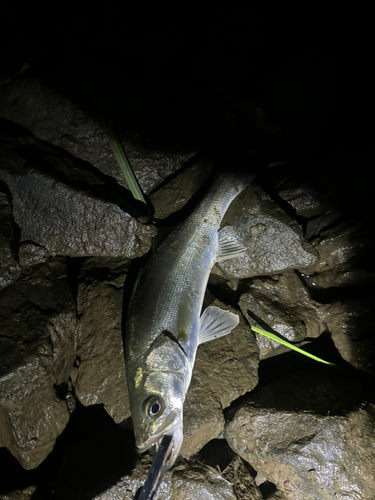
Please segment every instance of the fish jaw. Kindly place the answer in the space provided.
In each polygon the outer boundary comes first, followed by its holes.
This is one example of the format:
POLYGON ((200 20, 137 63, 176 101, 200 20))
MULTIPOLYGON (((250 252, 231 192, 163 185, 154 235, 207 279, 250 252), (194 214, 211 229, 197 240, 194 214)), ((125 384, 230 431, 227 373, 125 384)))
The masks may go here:
POLYGON ((143 437, 137 433, 136 436, 136 444, 139 452, 142 453, 148 450, 154 445, 155 445, 157 449, 164 435, 173 435, 171 451, 164 464, 164 468, 168 469, 173 466, 178 456, 183 440, 183 433, 182 412, 176 409, 177 410, 172 411, 167 420, 162 426, 155 431, 152 432, 150 428, 146 427, 143 437))

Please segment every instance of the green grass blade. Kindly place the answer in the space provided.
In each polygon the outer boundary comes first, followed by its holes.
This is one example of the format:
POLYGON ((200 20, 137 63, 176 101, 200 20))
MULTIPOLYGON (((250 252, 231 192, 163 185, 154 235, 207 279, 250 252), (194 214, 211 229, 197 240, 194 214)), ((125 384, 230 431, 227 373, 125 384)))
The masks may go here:
POLYGON ((293 345, 277 336, 276 335, 258 328, 252 326, 251 328, 254 332, 258 333, 287 347, 316 361, 326 364, 330 366, 337 366, 334 364, 326 361, 303 350, 293 345))
POLYGON ((124 175, 129 188, 134 198, 146 204, 146 202, 130 165, 128 161, 121 143, 117 134, 107 119, 106 122, 106 129, 110 144, 113 151, 121 169, 124 175))

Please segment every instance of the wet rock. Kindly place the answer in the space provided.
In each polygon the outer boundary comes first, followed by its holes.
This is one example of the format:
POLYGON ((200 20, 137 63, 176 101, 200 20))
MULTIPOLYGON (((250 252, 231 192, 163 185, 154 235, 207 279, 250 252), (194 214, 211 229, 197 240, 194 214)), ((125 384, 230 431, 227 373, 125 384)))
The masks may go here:
POLYGON ((141 224, 118 206, 112 203, 92 197, 83 191, 71 187, 37 171, 31 169, 24 175, 13 175, 3 171, 2 175, 12 194, 14 217, 21 231, 21 242, 31 241, 51 255, 61 255, 74 257, 81 256, 121 256, 125 258, 133 258, 144 254, 149 248, 151 244, 151 238, 155 233, 155 228, 141 224))
POLYGON ((283 492, 279 490, 277 490, 269 496, 267 496, 267 500, 289 500, 289 497, 283 492))
POLYGON ((0 500, 28 500, 32 498, 35 493, 37 487, 33 486, 29 486, 20 490, 14 491, 6 494, 0 495, 0 500))
POLYGON ((35 244, 30 242, 25 242, 20 244, 19 249, 19 262, 21 267, 24 268, 30 267, 47 261, 51 255, 44 247, 35 244))
POLYGON ((80 317, 78 332, 78 348, 79 364, 75 386, 76 396, 84 406, 101 403, 112 418, 118 423, 126 419, 130 414, 127 384, 126 380, 121 325, 124 281, 126 276, 123 270, 114 269, 118 272, 113 272, 107 266, 111 264, 102 260, 96 262, 97 268, 81 273, 79 278, 78 289, 77 306, 80 317))
MULTIPOLYGON (((250 325, 265 329, 271 332, 276 332, 292 342, 301 342, 306 338, 317 338, 326 328, 324 317, 318 303, 312 300, 308 292, 295 272, 290 272, 282 275, 275 275, 269 278, 253 279, 249 284, 249 291, 241 295, 239 304, 250 325)), ((256 334, 261 359, 285 352, 290 349, 262 335, 256 334)))
POLYGON ((345 221, 339 225, 323 232, 318 240, 314 241, 313 244, 320 256, 317 262, 312 266, 303 271, 305 280, 310 287, 317 288, 324 288, 344 286, 358 286, 371 284, 375 276, 372 260, 373 249, 372 244, 371 232, 368 225, 362 223, 356 224, 345 221))
POLYGON ((54 386, 67 385, 76 356, 76 333, 77 323, 75 303, 66 276, 67 270, 64 262, 54 261, 25 272, 17 282, 0 292, 0 349, 1 355, 0 376, 0 408, 2 424, 0 428, 0 442, 7 447, 26 469, 34 468, 42 462, 53 448, 55 440, 64 428, 69 418, 66 402, 58 399, 54 386))
POLYGON ((53 449, 56 439, 64 429, 69 419, 69 415, 66 403, 57 399, 52 377, 38 359, 30 358, 28 363, 18 367, 0 379, 0 395, 1 399, 0 412, 1 431, 0 440, 0 446, 5 446, 18 460, 25 469, 32 469, 38 466, 48 455, 53 449))
POLYGON ((276 183, 275 189, 280 198, 288 203, 295 211, 297 215, 309 219, 333 212, 337 208, 333 201, 337 196, 337 183, 332 182, 332 178, 329 171, 320 164, 318 160, 314 160, 307 158, 303 167, 296 169, 285 167, 275 173, 280 178, 276 183))
POLYGON ((17 228, 14 223, 12 212, 12 208, 9 202, 6 192, 2 191, 2 188, 0 184, 0 290, 5 287, 16 281, 20 274, 21 270, 13 247, 13 243, 15 239, 14 234, 17 228))
MULTIPOLYGON (((111 149, 109 140, 103 128, 84 107, 79 105, 66 95, 62 94, 57 89, 58 85, 49 74, 44 80, 30 72, 26 72, 0 90, 0 116, 24 126, 30 130, 37 138, 63 148, 74 156, 90 163, 106 175, 112 177, 122 186, 127 186, 124 176, 111 149)), ((136 176, 144 192, 149 193, 167 177, 177 171, 194 154, 178 145, 172 145, 161 147, 149 138, 146 139, 134 134, 121 137, 125 151, 136 176)))
POLYGON ((154 217, 157 219, 163 219, 182 208, 207 178, 210 173, 212 168, 212 164, 206 161, 202 160, 185 169, 169 182, 150 195, 150 199, 155 209, 154 217))
MULTIPOLYGON (((232 483, 224 478, 218 471, 212 468, 195 461, 179 460, 172 470, 166 472, 162 482, 158 491, 158 500, 176 500, 180 499, 193 500, 200 498, 206 500, 235 500, 238 498, 235 493, 232 483)), ((150 457, 146 455, 139 460, 130 476, 124 476, 116 485, 94 498, 96 500, 133 499, 135 494, 139 487, 143 485, 147 476, 151 463, 150 457)))
POLYGON ((375 351, 373 330, 374 320, 374 297, 371 296, 353 299, 349 299, 324 305, 325 319, 333 341, 341 356, 349 363, 356 368, 375 375, 375 351))
MULTIPOLYGON (((257 384, 258 350, 253 336, 244 320, 240 316, 240 323, 229 335, 211 342, 205 343, 198 348, 191 384, 189 388, 184 406, 184 440, 181 450, 181 456, 188 457, 195 453, 211 440, 218 437, 224 428, 224 417, 222 411, 241 395, 252 390, 257 384)), ((233 308, 228 308, 207 293, 204 306, 213 305, 236 312, 233 308)))
POLYGON ((296 375, 261 387, 250 396, 251 402, 240 408, 231 422, 227 425, 225 435, 229 445, 237 453, 257 471, 257 485, 269 481, 284 493, 288 500, 307 500, 339 498, 344 499, 372 499, 375 474, 373 469, 375 436, 374 428, 375 416, 375 406, 369 403, 353 409, 355 386, 354 382, 332 378, 326 372, 315 380, 308 373, 301 377, 296 375), (345 414, 342 409, 351 407, 352 410, 345 414))
POLYGON ((212 272, 227 279, 242 279, 262 275, 267 275, 290 269, 294 269, 311 265, 316 261, 318 255, 314 248, 304 240, 301 229, 296 222, 285 214, 280 208, 260 187, 253 183, 232 202, 223 220, 222 226, 231 225, 236 233, 243 241, 248 250, 244 255, 224 261, 215 265, 212 272))
POLYGON ((263 500, 263 496, 256 484, 254 479, 245 466, 241 458, 236 456, 223 472, 223 477, 232 484, 237 500, 263 500))

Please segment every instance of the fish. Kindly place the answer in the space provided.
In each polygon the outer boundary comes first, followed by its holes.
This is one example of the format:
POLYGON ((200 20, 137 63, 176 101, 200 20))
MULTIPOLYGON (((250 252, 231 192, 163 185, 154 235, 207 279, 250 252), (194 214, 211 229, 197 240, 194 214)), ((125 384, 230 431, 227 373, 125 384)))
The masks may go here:
POLYGON ((144 269, 140 273, 133 290, 127 315, 125 339, 125 366, 136 445, 141 453, 160 443, 164 435, 173 435, 171 450, 165 464, 166 469, 172 467, 178 457, 183 440, 183 406, 191 379, 198 345, 229 334, 239 323, 238 315, 215 306, 209 306, 201 313, 205 292, 212 267, 217 262, 243 254, 247 249, 230 226, 220 228, 223 217, 230 204, 246 187, 257 174, 255 170, 250 173, 241 174, 222 172, 218 173, 209 191, 187 218, 173 230, 155 252, 144 269))

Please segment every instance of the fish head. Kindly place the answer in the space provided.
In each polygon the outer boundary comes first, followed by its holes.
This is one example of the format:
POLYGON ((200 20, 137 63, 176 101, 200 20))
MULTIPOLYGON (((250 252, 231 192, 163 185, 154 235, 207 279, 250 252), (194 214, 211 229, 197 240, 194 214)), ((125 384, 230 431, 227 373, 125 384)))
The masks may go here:
POLYGON ((147 354, 140 360, 131 384, 128 377, 130 401, 136 444, 139 451, 144 452, 154 445, 158 446, 164 435, 173 435, 171 452, 166 461, 165 468, 170 468, 174 463, 179 453, 183 440, 183 405, 191 377, 191 363, 179 345, 168 337, 163 337, 150 348, 147 354))

